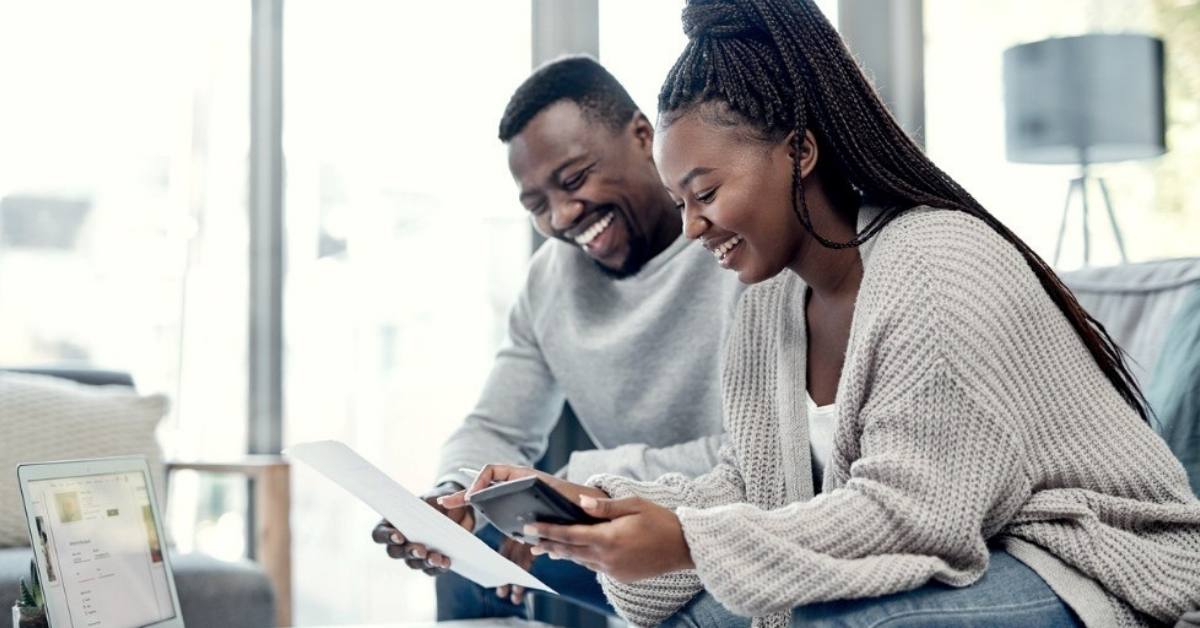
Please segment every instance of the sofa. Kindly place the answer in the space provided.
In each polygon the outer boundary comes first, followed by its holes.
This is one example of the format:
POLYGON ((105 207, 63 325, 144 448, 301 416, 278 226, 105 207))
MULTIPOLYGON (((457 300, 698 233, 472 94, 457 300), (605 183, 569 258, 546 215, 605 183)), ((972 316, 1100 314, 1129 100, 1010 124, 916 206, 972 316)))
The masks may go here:
MULTIPOLYGON (((256 561, 227 562, 201 553, 180 554, 168 548, 184 621, 189 627, 252 628, 290 624, 290 554, 288 550, 290 535, 287 524, 288 484, 287 463, 275 457, 252 457, 235 463, 165 462, 162 466, 167 480, 175 470, 188 469, 200 472, 239 473, 251 479, 254 486, 253 521, 260 524, 273 521, 268 536, 262 534, 267 526, 259 525, 259 536, 252 545, 256 561)), ((30 547, 0 547, 0 604, 6 608, 17 598, 19 578, 27 576, 32 555, 30 547)), ((133 397, 133 383, 129 375, 112 371, 57 369, 6 369, 21 375, 52 376, 92 386, 116 386, 128 388, 133 397)), ((10 477, 4 481, 16 483, 15 472, 9 469, 10 477)), ((9 508, 15 505, 5 503, 0 507, 9 508)))
POLYGON ((1195 492, 1200 496, 1200 258, 1180 258, 1108 267, 1087 268, 1062 274, 1062 278, 1086 310, 1102 324, 1127 355, 1129 368, 1140 384, 1156 415, 1151 422, 1183 464, 1195 492))

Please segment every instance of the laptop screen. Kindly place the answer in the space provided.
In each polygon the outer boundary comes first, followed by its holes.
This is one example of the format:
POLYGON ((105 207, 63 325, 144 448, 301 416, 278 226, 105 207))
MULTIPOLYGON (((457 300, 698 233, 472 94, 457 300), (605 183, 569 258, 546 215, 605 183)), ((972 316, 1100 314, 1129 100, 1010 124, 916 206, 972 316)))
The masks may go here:
POLYGON ((31 481, 27 484, 29 498, 34 514, 38 562, 43 566, 41 579, 50 617, 69 617, 73 628, 136 628, 171 618, 175 614, 163 553, 145 475, 137 471, 31 481))

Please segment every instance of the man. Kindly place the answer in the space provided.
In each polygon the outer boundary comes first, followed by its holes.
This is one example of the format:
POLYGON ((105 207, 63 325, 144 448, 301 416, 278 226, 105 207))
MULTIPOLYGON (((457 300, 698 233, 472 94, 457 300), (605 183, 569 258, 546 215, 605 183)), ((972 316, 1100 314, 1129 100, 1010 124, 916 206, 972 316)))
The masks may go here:
MULTIPOLYGON (((671 471, 696 476, 714 467, 722 437, 718 364, 726 325, 742 288, 730 273, 724 273, 703 247, 689 245, 681 233, 681 218, 663 186, 651 156, 653 127, 615 78, 590 57, 565 57, 538 68, 513 94, 498 129, 521 200, 539 231, 549 239, 532 258, 526 283, 510 315, 508 341, 500 351, 477 406, 443 448, 437 486, 424 497, 437 509, 436 498, 469 486, 472 479, 459 469, 478 469, 491 462, 531 465, 543 455, 548 437, 567 401, 599 450, 574 452, 560 474, 578 483, 597 473, 615 473, 639 479, 653 479, 671 471)), ((402 532, 383 522, 372 532, 375 541, 387 544, 388 554, 438 577, 438 620, 520 615, 523 590, 502 586, 495 596, 454 573, 444 573, 450 561, 434 549, 406 542, 402 532)), ((489 526, 479 536, 568 598, 611 613, 593 573, 568 561, 534 560, 526 545, 507 540, 489 526)), ((470 531, 480 527, 471 508, 448 512, 438 508, 470 531)))

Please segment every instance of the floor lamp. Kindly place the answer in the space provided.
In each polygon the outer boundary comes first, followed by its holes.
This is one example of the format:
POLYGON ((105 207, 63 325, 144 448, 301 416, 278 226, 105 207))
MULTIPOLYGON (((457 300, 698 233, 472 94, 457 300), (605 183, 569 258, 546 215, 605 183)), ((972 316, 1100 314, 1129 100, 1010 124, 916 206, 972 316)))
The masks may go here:
POLYGON ((1004 74, 1007 160, 1017 163, 1077 164, 1082 173, 1069 184, 1054 255, 1054 266, 1058 263, 1072 202, 1077 194, 1081 202, 1084 267, 1090 263, 1090 235, 1088 225, 1088 183, 1094 179, 1098 184, 1107 216, 1123 262, 1127 261, 1123 240, 1104 179, 1088 174, 1092 164, 1154 157, 1166 152, 1163 69, 1164 51, 1162 40, 1140 34, 1091 34, 1073 37, 1055 38, 1013 46, 1004 52, 1004 74))

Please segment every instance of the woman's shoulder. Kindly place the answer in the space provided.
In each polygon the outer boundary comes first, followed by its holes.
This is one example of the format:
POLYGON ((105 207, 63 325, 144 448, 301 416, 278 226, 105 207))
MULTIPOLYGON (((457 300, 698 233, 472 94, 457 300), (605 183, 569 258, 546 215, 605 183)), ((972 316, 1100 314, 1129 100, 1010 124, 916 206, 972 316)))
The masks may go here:
POLYGON ((944 279, 963 278, 995 279, 1000 278, 1015 279, 1019 276, 1033 276, 1020 251, 994 228, 979 217, 962 211, 922 206, 909 210, 894 219, 879 233, 868 263, 874 262, 879 269, 901 267, 919 271, 922 275, 944 279))

